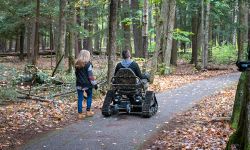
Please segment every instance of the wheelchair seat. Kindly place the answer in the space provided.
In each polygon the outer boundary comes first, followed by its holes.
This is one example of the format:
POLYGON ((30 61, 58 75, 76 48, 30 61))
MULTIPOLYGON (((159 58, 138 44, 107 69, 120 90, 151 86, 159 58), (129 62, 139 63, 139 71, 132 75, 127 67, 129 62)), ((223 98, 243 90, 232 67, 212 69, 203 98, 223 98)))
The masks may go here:
POLYGON ((125 94, 133 94, 138 92, 136 91, 141 91, 143 88, 143 84, 140 79, 140 78, 136 76, 134 72, 129 68, 120 68, 112 79, 112 84, 111 84, 113 89, 119 92, 121 92, 125 94))

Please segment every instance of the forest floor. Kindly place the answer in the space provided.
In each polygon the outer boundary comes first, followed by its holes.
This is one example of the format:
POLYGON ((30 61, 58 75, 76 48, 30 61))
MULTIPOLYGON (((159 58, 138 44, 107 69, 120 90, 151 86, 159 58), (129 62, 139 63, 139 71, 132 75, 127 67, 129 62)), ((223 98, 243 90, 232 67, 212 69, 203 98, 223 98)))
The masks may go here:
POLYGON ((197 104, 187 111, 180 113, 175 116, 170 121, 166 122, 156 134, 150 137, 148 141, 145 142, 141 149, 154 150, 176 150, 207 149, 225 149, 230 136, 233 132, 233 130, 230 126, 229 122, 233 107, 236 89, 236 85, 218 92, 214 95, 205 98, 201 100, 201 102, 197 104))
MULTIPOLYGON (((214 147, 218 148, 218 142, 221 147, 225 147, 225 142, 232 131, 227 123, 222 121, 206 122, 205 120, 210 116, 205 116, 206 114, 217 113, 219 114, 214 116, 229 116, 232 106, 235 89, 233 88, 221 92, 212 97, 208 97, 189 111, 179 115, 166 124, 166 128, 162 129, 159 136, 157 136, 157 140, 148 142, 147 148, 152 149, 166 148, 175 149, 183 148, 186 149, 192 149, 197 146, 195 143, 199 144, 204 143, 205 145, 201 147, 214 147), (204 140, 200 138, 204 136, 204 140), (189 129, 191 125, 192 130, 189 129), (217 143, 216 147, 214 143, 217 143), (174 147, 168 147, 169 145, 174 147)), ((12 149, 17 147, 38 134, 42 134, 52 130, 60 128, 78 121, 77 116, 77 97, 69 97, 67 100, 54 99, 58 101, 51 103, 32 100, 13 101, 3 105, 0 105, 0 149, 12 149)), ((177 67, 174 73, 168 76, 156 76, 153 84, 150 85, 150 88, 157 92, 160 92, 169 90, 197 80, 201 80, 228 73, 235 72, 236 68, 232 65, 222 67, 227 69, 220 70, 196 71, 192 65, 183 62, 179 62, 177 67)), ((24 69, 25 65, 14 58, 11 57, 0 60, 1 64, 8 68, 24 69)), ((44 69, 48 69, 50 64, 48 58, 43 58, 39 60, 39 68, 44 69)), ((100 109, 103 101, 103 96, 94 99, 93 104, 96 109, 100 109)), ((9 73, 5 72, 0 73, 0 77, 9 73)), ((98 66, 98 62, 93 61, 94 65, 98 66)))

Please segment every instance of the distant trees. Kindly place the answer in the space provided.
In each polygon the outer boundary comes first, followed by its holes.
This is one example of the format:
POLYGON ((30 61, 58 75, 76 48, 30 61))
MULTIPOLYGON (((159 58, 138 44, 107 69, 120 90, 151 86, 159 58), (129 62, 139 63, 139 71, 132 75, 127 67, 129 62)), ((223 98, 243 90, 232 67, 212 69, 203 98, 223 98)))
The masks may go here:
MULTIPOLYGON (((171 72, 172 64, 177 65, 179 53, 191 54, 190 59, 190 63, 194 64, 197 69, 206 69, 212 57, 212 47, 218 45, 233 44, 237 44, 239 60, 243 60, 248 41, 248 4, 246 0, 226 0, 222 1, 218 0, 184 0, 180 1, 172 0, 117 0, 117 9, 116 30, 117 36, 113 40, 117 45, 114 52, 119 54, 122 49, 129 49, 135 57, 141 57, 147 60, 154 56, 154 69, 166 74, 171 72)), ((25 1, 3 0, 0 5, 0 51, 3 53, 13 52, 20 57, 21 61, 27 55, 31 63, 36 64, 40 52, 56 52, 56 63, 63 57, 69 59, 68 69, 72 68, 73 58, 78 54, 81 49, 87 49, 94 54, 108 53, 109 49, 107 46, 110 38, 108 17, 110 14, 109 9, 111 0, 60 0, 42 1, 38 0, 30 2, 25 1), (74 56, 70 55, 74 53, 74 56)), ((63 59, 59 68, 63 69, 64 64, 63 59)))

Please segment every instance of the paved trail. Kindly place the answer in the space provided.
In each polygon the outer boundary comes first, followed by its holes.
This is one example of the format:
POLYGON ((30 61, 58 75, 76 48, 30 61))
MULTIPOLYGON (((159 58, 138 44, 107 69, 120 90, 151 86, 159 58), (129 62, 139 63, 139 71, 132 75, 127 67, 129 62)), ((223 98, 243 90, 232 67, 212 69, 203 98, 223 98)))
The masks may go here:
POLYGON ((225 75, 191 83, 176 89, 171 90, 167 92, 160 93, 156 95, 160 107, 159 111, 156 115, 149 119, 141 118, 140 116, 120 115, 113 116, 109 118, 104 118, 99 111, 93 118, 89 118, 77 123, 55 131, 34 139, 30 141, 19 149, 24 150, 41 150, 45 149, 54 150, 133 150, 138 148, 149 136, 157 131, 157 128, 172 118, 174 114, 188 109, 201 99, 206 96, 212 95, 216 92, 237 82, 239 78, 240 73, 232 73, 234 74, 225 75))

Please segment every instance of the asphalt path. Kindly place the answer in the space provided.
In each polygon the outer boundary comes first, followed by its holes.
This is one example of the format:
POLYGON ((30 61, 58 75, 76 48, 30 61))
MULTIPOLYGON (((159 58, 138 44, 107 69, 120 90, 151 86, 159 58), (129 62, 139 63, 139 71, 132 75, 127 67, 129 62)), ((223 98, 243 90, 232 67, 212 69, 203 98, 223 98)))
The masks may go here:
POLYGON ((31 140, 20 148, 22 150, 131 150, 138 149, 143 142, 147 140, 152 134, 156 133, 158 128, 171 119, 177 113, 187 110, 204 97, 212 95, 226 87, 237 83, 240 75, 240 73, 231 73, 233 74, 224 75, 204 80, 197 81, 169 91, 156 94, 159 106, 159 110, 156 115, 150 118, 142 118, 137 115, 117 115, 107 118, 103 117, 100 111, 97 111, 94 117, 85 119, 79 122, 38 137, 31 140))

